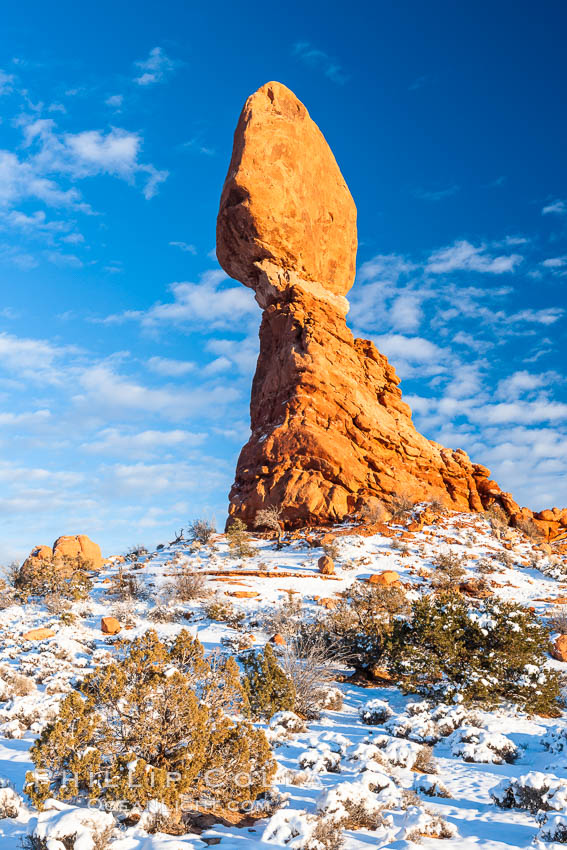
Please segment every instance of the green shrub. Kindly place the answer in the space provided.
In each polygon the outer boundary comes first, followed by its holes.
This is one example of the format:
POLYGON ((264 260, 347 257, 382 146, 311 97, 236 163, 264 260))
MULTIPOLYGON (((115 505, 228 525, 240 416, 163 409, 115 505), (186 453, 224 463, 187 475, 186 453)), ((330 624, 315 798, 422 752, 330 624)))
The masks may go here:
POLYGON ((263 651, 248 655, 243 660, 246 676, 244 680, 244 685, 252 714, 256 718, 270 719, 277 711, 293 710, 295 705, 295 688, 292 681, 284 672, 279 665, 271 645, 267 644, 263 651))
POLYGON ((241 520, 237 518, 231 520, 226 532, 226 536, 228 540, 229 549, 234 556, 244 558, 254 555, 254 549, 250 543, 250 538, 245 523, 241 520))
POLYGON ((377 664, 387 651, 395 617, 406 613, 410 610, 403 593, 401 589, 368 584, 354 584, 348 590, 348 597, 344 597, 321 624, 321 628, 328 642, 336 648, 342 659, 359 670, 367 671, 377 664))
POLYGON ((22 567, 15 581, 15 587, 21 599, 28 600, 34 597, 43 598, 49 596, 58 597, 75 601, 87 599, 92 589, 92 582, 87 572, 92 566, 91 562, 78 557, 62 560, 46 559, 33 565, 22 567))
POLYGON ((212 808, 234 802, 252 801, 269 788, 276 768, 265 735, 243 718, 249 710, 234 658, 205 657, 202 645, 184 630, 170 647, 160 641, 155 632, 150 631, 127 646, 118 661, 97 668, 62 701, 58 718, 46 728, 30 750, 38 775, 28 772, 26 789, 33 802, 39 806, 50 796, 76 803, 97 800, 110 805, 113 800, 143 807, 152 799, 159 800, 180 815, 180 806, 206 800, 212 808))
POLYGON ((488 598, 479 609, 471 608, 463 598, 453 593, 442 593, 435 597, 427 596, 413 602, 411 620, 395 621, 390 648, 391 667, 406 690, 446 699, 458 692, 465 701, 493 705, 501 701, 511 701, 528 711, 547 714, 557 714, 560 681, 557 673, 544 669, 548 642, 548 633, 530 611, 514 603, 488 598))

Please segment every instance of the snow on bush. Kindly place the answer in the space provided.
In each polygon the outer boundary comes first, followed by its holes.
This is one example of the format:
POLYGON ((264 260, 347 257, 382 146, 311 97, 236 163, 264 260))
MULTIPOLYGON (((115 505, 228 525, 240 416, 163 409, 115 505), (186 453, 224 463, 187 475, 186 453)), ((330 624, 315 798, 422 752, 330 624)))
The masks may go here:
POLYGON ((381 813, 384 809, 398 807, 401 801, 401 793, 390 777, 383 772, 367 770, 355 781, 340 783, 326 790, 317 800, 317 811, 333 821, 342 825, 346 828, 374 828, 385 823, 381 813))
POLYGON ((23 802, 21 797, 13 788, 8 785, 0 788, 0 818, 16 818, 23 806, 23 802))
POLYGON ((32 838, 43 841, 50 850, 64 850, 71 847, 75 850, 95 850, 95 841, 105 835, 109 837, 114 825, 114 819, 111 814, 97 809, 89 809, 72 806, 51 798, 45 801, 44 810, 39 813, 38 817, 31 820, 28 828, 32 838))
POLYGON ((491 798, 503 809, 517 808, 526 810, 534 814, 540 811, 546 811, 553 810, 561 812, 567 810, 567 779, 560 779, 550 774, 533 771, 516 778, 508 778, 503 780, 491 790, 491 798))
POLYGON ((454 825, 447 822, 438 815, 418 806, 411 806, 406 811, 402 827, 402 834, 405 839, 409 841, 419 842, 423 837, 427 837, 445 839, 452 838, 457 835, 457 829, 454 825))
POLYGON ((379 725, 383 723, 392 716, 392 711, 388 703, 383 700, 377 699, 371 699, 364 705, 359 708, 359 715, 362 723, 369 725, 379 725))
POLYGON ((290 734, 297 734, 307 732, 307 727, 304 721, 295 713, 291 711, 277 711, 271 718, 269 722, 269 728, 276 731, 281 729, 290 734))
POLYGON ((501 764, 514 762, 519 754, 519 749, 510 739, 500 733, 486 730, 471 726, 466 726, 453 733, 450 741, 452 754, 463 759, 468 762, 501 764))
POLYGON ((446 786, 439 777, 433 774, 424 774, 416 777, 413 784, 413 790, 424 795, 431 797, 451 798, 452 796, 446 786))
POLYGON ((279 845, 285 845, 292 850, 339 850, 344 841, 341 826, 323 817, 302 811, 279 810, 270 819, 262 835, 263 842, 279 845))
POLYGON ((567 727, 551 728, 541 739, 542 746, 551 753, 554 754, 562 754, 567 752, 567 727))
POLYGON ((537 838, 541 840, 567 844, 567 815, 554 815, 546 819, 541 828, 537 838))
POLYGON ((335 687, 328 687, 321 691, 321 698, 319 704, 319 708, 331 711, 340 711, 343 706, 343 695, 339 688, 335 687))
POLYGON ((392 765, 411 769, 414 765, 421 751, 422 747, 418 744, 408 740, 392 738, 386 735, 380 735, 375 739, 375 743, 384 759, 392 765))
POLYGON ((305 751, 299 755, 298 760, 300 768, 305 769, 309 768, 313 773, 322 773, 326 772, 335 773, 340 773, 340 767, 341 757, 340 753, 333 752, 328 744, 320 744, 319 747, 313 747, 305 751))
POLYGON ((412 741, 431 743, 436 743, 440 737, 438 733, 436 725, 429 715, 420 713, 415 715, 403 714, 393 718, 386 724, 386 728, 389 733, 399 738, 406 738, 412 741))
POLYGON ((349 761, 356 763, 361 773, 362 772, 369 769, 372 770, 376 768, 376 764, 383 764, 384 759, 379 748, 373 743, 362 742, 348 749, 348 757, 349 761))

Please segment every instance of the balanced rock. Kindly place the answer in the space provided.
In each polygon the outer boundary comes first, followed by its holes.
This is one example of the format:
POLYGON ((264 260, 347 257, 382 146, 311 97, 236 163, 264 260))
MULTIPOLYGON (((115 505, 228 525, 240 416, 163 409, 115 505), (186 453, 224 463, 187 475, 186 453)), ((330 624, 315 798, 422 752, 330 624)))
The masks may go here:
MULTIPOLYGON (((525 516, 509 494, 502 492, 486 467, 472 462, 464 451, 447 449, 421 435, 415 428, 409 406, 402 399, 397 372, 369 340, 355 339, 346 325, 347 295, 354 280, 357 242, 355 204, 327 142, 302 103, 282 84, 270 81, 247 99, 235 132, 232 156, 222 193, 217 223, 217 258, 227 273, 253 289, 263 313, 260 331, 260 352, 251 395, 251 437, 240 453, 228 512, 252 527, 258 510, 270 505, 282 506, 282 520, 287 528, 337 522, 362 509, 369 500, 379 498, 388 506, 399 492, 416 501, 437 499, 453 510, 480 511, 497 502, 509 518, 525 516)), ((541 521, 549 537, 559 530, 562 513, 541 521)))

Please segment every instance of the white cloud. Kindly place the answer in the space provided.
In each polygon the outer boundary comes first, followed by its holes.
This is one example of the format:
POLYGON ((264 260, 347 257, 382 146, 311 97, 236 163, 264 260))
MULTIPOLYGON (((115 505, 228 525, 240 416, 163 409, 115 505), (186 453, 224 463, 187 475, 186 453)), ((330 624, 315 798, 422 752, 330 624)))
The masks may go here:
POLYGON ((120 323, 129 320, 139 321, 142 326, 151 329, 166 325, 204 325, 207 331, 232 325, 259 313, 251 291, 242 285, 225 287, 221 285, 229 278, 221 269, 203 273, 199 283, 179 282, 171 284, 169 289, 173 296, 173 302, 155 304, 146 311, 128 311, 122 314, 112 315, 101 321, 108 324, 120 323))
POLYGON ((6 333, 0 333, 0 371, 4 371, 11 376, 21 377, 33 382, 55 384, 60 383, 64 377, 64 371, 61 362, 66 355, 78 351, 74 347, 55 345, 45 340, 22 338, 6 333))
POLYGON ((114 428, 106 428, 99 432, 95 439, 81 445, 82 449, 88 453, 100 454, 117 455, 124 457, 147 457, 181 447, 193 447, 201 445, 207 437, 205 433, 195 433, 180 429, 167 431, 147 430, 136 433, 130 433, 114 428))
POLYGON ((548 204, 542 208, 542 215, 550 214, 554 214, 563 215, 567 214, 567 203, 563 200, 558 199, 548 204))
POLYGON ((0 96, 8 94, 13 90, 13 84, 15 80, 14 75, 9 74, 0 69, 0 96))
POLYGON ((195 413, 205 413, 213 416, 220 415, 222 411, 239 397, 238 389, 228 386, 197 386, 181 390, 178 386, 153 387, 138 383, 135 379, 116 373, 109 364, 101 363, 86 368, 79 376, 79 383, 83 393, 75 395, 73 402, 92 417, 152 415, 170 421, 180 421, 195 413))
POLYGON ((542 262, 542 266, 553 269, 557 268, 561 268, 567 265, 567 256, 562 256, 560 257, 548 258, 542 262))
POLYGON ((194 372, 197 368, 197 364, 191 361, 183 361, 155 356, 148 360, 148 366, 153 373, 169 377, 181 377, 194 372))
POLYGON ((459 240, 452 245, 436 251, 430 255, 426 268, 428 272, 435 274, 442 274, 462 270, 498 274, 513 271, 522 260, 522 256, 515 254, 504 256, 493 256, 487 253, 486 246, 482 245, 477 247, 465 240, 459 240))
POLYGON ((197 254, 197 250, 195 245, 191 244, 181 241, 170 241, 168 245, 179 248, 181 251, 195 255, 197 254))
POLYGON ((415 332, 419 327, 423 316, 423 312, 421 306, 421 299, 417 293, 410 292, 399 295, 394 301, 390 310, 389 318, 393 329, 400 331, 415 332))
POLYGON ((137 84, 143 86, 151 85, 159 82, 163 82, 175 69, 180 63, 170 58, 161 47, 157 46, 150 50, 148 57, 144 60, 136 61, 135 64, 142 72, 139 76, 134 79, 137 84))
POLYGON ((123 94, 117 94, 106 97, 105 104, 118 111, 119 111, 123 104, 124 98, 123 94))

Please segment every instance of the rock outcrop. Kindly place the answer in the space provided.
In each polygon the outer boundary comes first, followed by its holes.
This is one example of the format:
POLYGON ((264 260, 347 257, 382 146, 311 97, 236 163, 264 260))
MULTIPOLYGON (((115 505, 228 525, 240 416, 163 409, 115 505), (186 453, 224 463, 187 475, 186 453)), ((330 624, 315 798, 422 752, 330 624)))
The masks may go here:
POLYGON ((35 547, 22 565, 22 573, 30 572, 39 569, 48 562, 52 562, 64 571, 69 569, 75 559, 79 558, 87 563, 90 569, 99 570, 103 566, 103 561, 100 546, 92 541, 87 535, 75 535, 71 536, 61 536, 54 542, 53 547, 42 545, 35 547))
MULTIPOLYGON (((450 509, 481 511, 497 501, 513 524, 532 518, 532 512, 522 509, 491 480, 488 468, 472 462, 464 451, 448 449, 422 436, 413 425, 410 407, 403 401, 396 371, 370 341, 353 338, 345 319, 348 308, 346 296, 354 281, 357 240, 355 204, 330 148, 303 104, 283 85, 271 81, 248 98, 237 125, 232 156, 221 198, 217 224, 217 257, 227 273, 252 289, 263 312, 260 334, 260 352, 251 395, 251 437, 240 453, 228 512, 251 526, 259 508, 280 504, 285 525, 330 524, 347 518, 377 496, 388 505, 402 492, 414 501, 440 499, 450 509)), ((540 517, 547 533, 567 526, 567 510, 540 517)))

